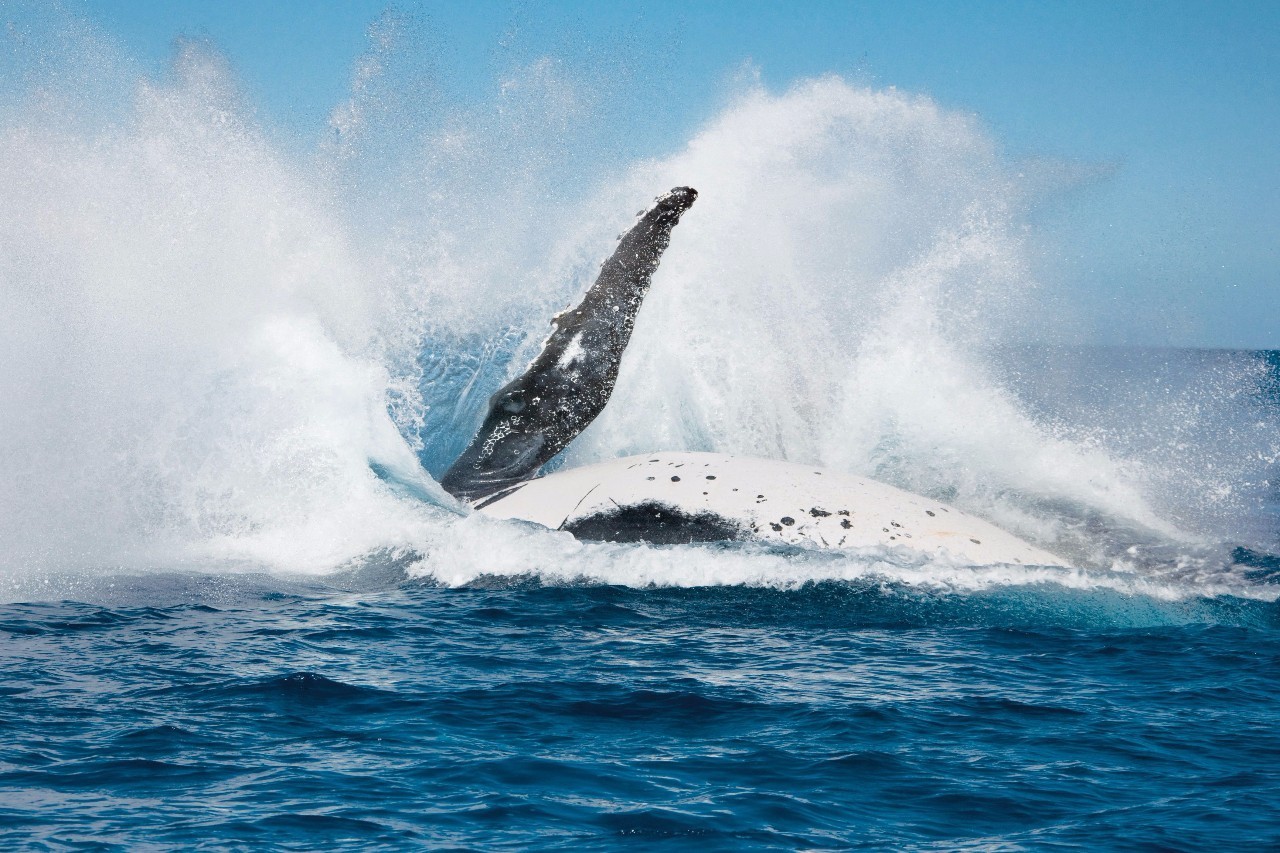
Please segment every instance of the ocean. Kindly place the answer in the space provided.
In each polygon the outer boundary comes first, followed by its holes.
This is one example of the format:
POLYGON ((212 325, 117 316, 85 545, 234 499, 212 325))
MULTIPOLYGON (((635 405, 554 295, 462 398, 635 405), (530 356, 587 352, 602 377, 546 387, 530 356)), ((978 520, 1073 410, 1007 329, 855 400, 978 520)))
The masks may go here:
POLYGON ((1009 156, 977 118, 914 94, 823 76, 775 93, 750 80, 664 152, 633 157, 584 81, 551 61, 516 70, 492 98, 415 101, 394 48, 377 42, 320 139, 300 141, 255 112, 230 62, 206 43, 180 42, 168 73, 149 77, 91 26, 36 11, 6 33, 0 102, 0 760, 0 846, 12 849, 1026 849, 1280 848, 1280 352, 1094 344, 1036 216, 1065 183, 1058 165, 1009 156), (636 211, 672 186, 700 191, 662 259, 607 409, 549 469, 644 452, 681 449, 789 460, 881 480, 979 516, 1062 558, 1070 567, 974 566, 897 547, 836 551, 743 542, 679 546, 579 542, 566 534, 466 513, 436 483, 473 435, 489 396, 538 352, 553 314, 575 302, 636 211))
POLYGON ((75 599, 2 606, 4 743, 0 751, 0 842, 12 849, 361 849, 615 849, 625 846, 716 849, 1263 849, 1280 841, 1277 705, 1280 617, 1273 595, 1169 598, 1047 584, 997 585, 982 591, 927 589, 878 577, 774 587, 744 584, 679 588, 490 579, 457 588, 410 580, 355 592, 276 578, 157 574, 109 580, 75 599))

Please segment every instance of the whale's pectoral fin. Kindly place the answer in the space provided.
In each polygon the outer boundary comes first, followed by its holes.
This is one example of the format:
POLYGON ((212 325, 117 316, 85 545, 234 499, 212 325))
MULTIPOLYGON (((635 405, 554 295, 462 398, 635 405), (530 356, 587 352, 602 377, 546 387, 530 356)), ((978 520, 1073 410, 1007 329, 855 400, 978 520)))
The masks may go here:
POLYGON ((491 398, 488 413, 472 442, 441 479, 441 486, 460 499, 473 502, 534 476, 541 467, 580 434, 601 413, 614 388, 622 355, 631 337, 636 316, 676 223, 698 196, 694 189, 680 186, 659 198, 621 239, 613 254, 604 263, 596 280, 578 305, 557 315, 552 319, 553 331, 539 354, 522 375, 506 385, 491 398))

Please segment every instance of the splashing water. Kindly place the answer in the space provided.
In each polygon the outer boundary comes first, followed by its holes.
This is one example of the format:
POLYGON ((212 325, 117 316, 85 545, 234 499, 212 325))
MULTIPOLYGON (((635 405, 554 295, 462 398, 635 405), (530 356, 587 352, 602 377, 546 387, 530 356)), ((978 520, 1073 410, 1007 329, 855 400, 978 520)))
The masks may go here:
POLYGON ((1035 290, 1024 233, 1036 193, 976 120, 918 96, 859 87, 835 76, 801 82, 780 95, 750 83, 672 155, 623 163, 573 139, 629 132, 602 120, 589 87, 545 59, 510 74, 492 101, 459 104, 398 83, 394 28, 374 28, 374 46, 315 152, 300 154, 252 115, 229 67, 209 46, 182 44, 166 79, 149 80, 112 56, 94 35, 74 26, 57 39, 82 48, 48 52, 49 36, 10 29, 15 85, 0 111, 0 363, 1 560, 10 575, 100 567, 246 567, 322 573, 375 552, 423 554, 415 570, 455 584, 493 573, 595 578, 622 584, 793 583, 884 574, 911 583, 972 588, 1043 581, 1177 596, 1164 574, 1202 594, 1240 585, 1223 554, 1230 545, 1276 549, 1274 524, 1263 511, 1279 451, 1277 403, 1264 395, 1268 367, 1251 354, 1223 354, 1211 364, 1175 354, 1143 374, 1105 373, 1016 345, 1063 336, 1035 290), (552 315, 580 295, 636 208, 680 183, 698 187, 701 201, 676 232, 640 317, 611 405, 561 460, 567 465, 658 449, 708 450, 802 461, 868 475, 951 502, 1071 558, 1089 571, 975 570, 881 554, 812 555, 743 548, 662 549, 581 544, 563 535, 462 516, 433 481, 468 441, 488 395, 535 354, 552 315), (1085 401, 1057 391, 1082 380, 1113 385, 1085 401))

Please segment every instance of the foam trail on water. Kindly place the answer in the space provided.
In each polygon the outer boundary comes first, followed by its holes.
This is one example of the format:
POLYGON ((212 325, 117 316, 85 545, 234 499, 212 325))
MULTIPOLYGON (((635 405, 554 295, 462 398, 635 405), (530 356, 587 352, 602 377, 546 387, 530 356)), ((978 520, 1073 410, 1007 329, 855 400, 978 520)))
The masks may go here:
MULTIPOLYGON (((451 526, 422 561, 411 567, 411 574, 451 586, 490 585, 513 581, 568 585, 604 583, 636 587, 695 587, 743 584, 793 590, 811 582, 832 581, 908 588, 930 596, 965 595, 1012 588, 1052 600, 1056 591, 1104 592, 1174 604, 1205 597, 1230 596, 1274 603, 1280 593, 1276 588, 1251 584, 1231 576, 1173 579, 1133 571, 1004 565, 976 567, 897 549, 869 549, 845 553, 747 544, 668 547, 581 542, 564 532, 548 532, 533 525, 497 521, 476 514, 451 526)), ((1127 623, 1133 603, 1116 608, 1111 602, 1089 617, 1089 621, 1127 623)))

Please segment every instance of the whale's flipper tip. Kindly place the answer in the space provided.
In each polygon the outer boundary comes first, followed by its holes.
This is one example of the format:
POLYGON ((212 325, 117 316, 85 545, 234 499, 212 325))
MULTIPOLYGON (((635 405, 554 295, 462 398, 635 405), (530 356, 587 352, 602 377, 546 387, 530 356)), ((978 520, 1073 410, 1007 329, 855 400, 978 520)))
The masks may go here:
POLYGON ((656 200, 657 206, 665 210, 673 210, 682 212, 691 207, 699 194, 693 187, 682 186, 674 188, 656 200))

